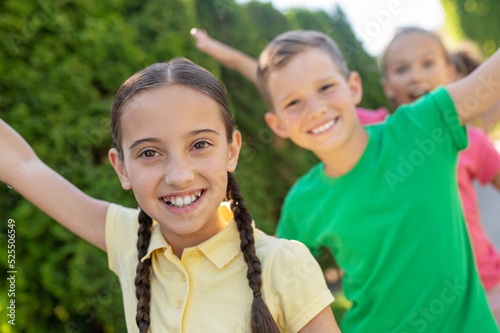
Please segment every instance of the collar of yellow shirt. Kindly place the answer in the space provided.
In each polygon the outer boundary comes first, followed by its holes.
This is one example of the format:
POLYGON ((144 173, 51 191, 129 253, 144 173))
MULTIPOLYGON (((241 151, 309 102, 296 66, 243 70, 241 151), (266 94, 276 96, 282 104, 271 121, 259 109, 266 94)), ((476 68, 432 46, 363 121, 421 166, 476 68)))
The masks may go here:
MULTIPOLYGON (((225 228, 211 238, 196 246, 191 248, 185 249, 185 252, 191 252, 190 249, 197 249, 203 253, 217 268, 221 269, 235 257, 240 253, 240 242, 239 233, 231 211, 227 202, 223 202, 219 207, 219 212, 224 219, 229 223, 226 228, 225 228), (220 245, 224 243, 224 247, 220 245)), ((151 257, 151 255, 154 251, 159 250, 167 251, 171 247, 162 235, 160 227, 158 223, 154 222, 150 243, 147 254, 141 259, 143 261, 151 257)), ((255 228, 254 221, 251 225, 255 228)))

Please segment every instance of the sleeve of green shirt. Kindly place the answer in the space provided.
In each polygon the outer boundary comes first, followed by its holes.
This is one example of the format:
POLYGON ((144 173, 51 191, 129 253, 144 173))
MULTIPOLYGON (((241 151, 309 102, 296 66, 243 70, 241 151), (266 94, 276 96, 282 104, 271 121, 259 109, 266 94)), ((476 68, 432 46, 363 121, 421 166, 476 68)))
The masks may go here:
MULTIPOLYGON (((416 126, 413 132, 415 134, 414 141, 418 140, 423 143, 427 140, 431 140, 437 143, 444 143, 448 142, 451 146, 446 144, 442 147, 444 151, 448 150, 454 157, 459 150, 467 148, 467 136, 465 127, 461 125, 454 103, 444 86, 440 86, 430 93, 411 104, 404 105, 396 111, 396 116, 407 117, 409 122, 416 126), (448 148, 452 148, 451 152, 448 148)), ((404 125, 405 121, 400 118, 399 123, 404 125)))

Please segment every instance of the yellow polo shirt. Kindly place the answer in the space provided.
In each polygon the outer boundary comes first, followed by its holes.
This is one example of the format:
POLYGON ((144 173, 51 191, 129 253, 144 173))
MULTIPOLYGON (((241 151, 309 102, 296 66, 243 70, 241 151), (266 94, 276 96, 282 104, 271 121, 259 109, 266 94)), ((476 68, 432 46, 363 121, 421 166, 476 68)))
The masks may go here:
MULTIPOLYGON (((251 305, 253 296, 246 277, 247 267, 240 249, 239 233, 231 212, 225 205, 221 205, 220 212, 229 223, 227 227, 208 240, 194 247, 184 249, 181 260, 175 256, 170 246, 163 237, 159 225, 155 223, 152 233, 151 242, 146 257, 152 258, 151 285, 151 332, 156 333, 174 332, 193 333, 231 333, 248 332, 251 305)), ((274 238, 254 228, 257 254, 262 263, 262 292, 264 300, 282 332, 297 332, 334 300, 326 285, 321 269, 306 247, 302 243, 274 238)), ((134 282, 137 263, 137 250, 138 210, 111 204, 108 209, 106 221, 106 243, 110 269, 118 275, 121 284, 128 332, 139 332, 135 320, 137 302, 134 282)))

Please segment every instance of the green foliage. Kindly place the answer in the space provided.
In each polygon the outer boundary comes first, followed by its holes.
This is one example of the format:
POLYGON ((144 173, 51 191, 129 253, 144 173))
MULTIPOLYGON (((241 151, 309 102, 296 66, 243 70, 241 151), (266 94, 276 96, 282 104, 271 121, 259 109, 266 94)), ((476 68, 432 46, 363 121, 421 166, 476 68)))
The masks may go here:
POLYGON ((445 10, 447 18, 446 22, 449 29, 460 39, 468 39, 476 41, 486 56, 492 55, 500 46, 500 38, 498 34, 500 30, 500 7, 497 0, 440 0, 445 10))
MULTIPOLYGON (((244 144, 236 174, 257 224, 266 232, 273 233, 284 196, 297 177, 307 171, 317 160, 312 154, 274 136, 265 123, 263 117, 265 107, 254 85, 235 72, 230 71, 195 49, 189 30, 194 26, 206 29, 211 35, 255 57, 275 35, 293 28, 317 29, 331 35, 345 52, 351 68, 359 71, 363 77, 365 96, 362 105, 373 108, 386 104, 380 85, 375 60, 366 53, 354 35, 343 13, 338 9, 331 14, 302 10, 290 11, 285 15, 269 5, 254 1, 241 5, 232 0, 117 0, 103 1, 89 0, 21 1, 7 0, 0 3, 0 103, 1 117, 20 133, 46 163, 91 196, 132 207, 136 205, 132 193, 123 190, 107 159, 107 151, 112 145, 109 133, 109 110, 113 97, 121 83, 133 73, 154 62, 161 62, 177 56, 186 56, 208 69, 222 80, 228 88, 231 107, 244 138, 244 144)), ((121 294, 118 280, 108 269, 105 254, 75 236, 57 224, 11 189, 0 183, 1 257, 7 258, 6 220, 16 220, 16 329, 2 323, 6 317, 8 300, 6 279, 0 281, 0 330, 20 332, 125 332, 121 294)), ((6 260, 1 260, 0 269, 7 271, 6 260)))

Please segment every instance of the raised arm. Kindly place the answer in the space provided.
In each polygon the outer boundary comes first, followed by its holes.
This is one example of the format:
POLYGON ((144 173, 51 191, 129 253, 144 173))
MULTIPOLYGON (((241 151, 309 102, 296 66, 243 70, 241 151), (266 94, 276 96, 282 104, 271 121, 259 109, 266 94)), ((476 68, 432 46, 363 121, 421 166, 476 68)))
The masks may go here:
POLYGON ((494 126, 500 121, 500 100, 499 100, 485 113, 481 116, 481 126, 483 130, 487 131, 494 126))
POLYGON ((0 118, 0 155, 2 159, 0 163, 0 181, 8 184, 45 213, 78 236, 105 251, 105 223, 106 213, 110 203, 92 198, 84 193, 42 162, 29 145, 18 133, 2 120, 0 118))
POLYGON ((500 51, 496 51, 492 56, 469 75, 457 81, 451 83, 447 85, 447 89, 451 96, 456 106, 458 115, 462 124, 466 123, 477 117, 482 115, 494 106, 500 98, 500 51))
POLYGON ((257 60, 238 50, 210 37, 205 30, 199 30, 194 27, 191 31, 191 35, 196 39, 196 47, 219 62, 224 66, 229 69, 235 70, 244 76, 249 80, 255 84, 257 84, 257 71, 258 65, 257 60))

